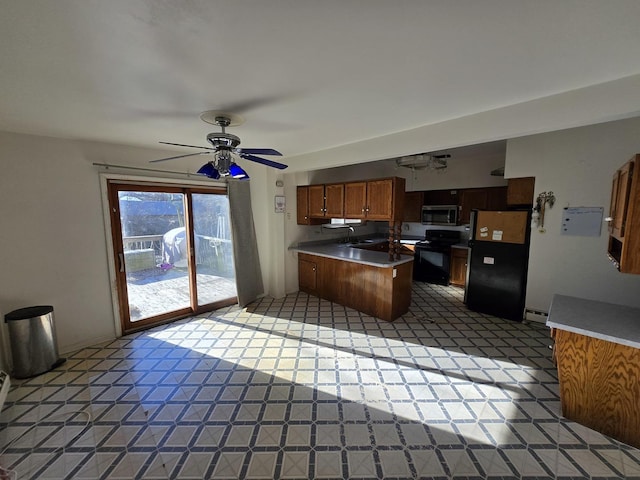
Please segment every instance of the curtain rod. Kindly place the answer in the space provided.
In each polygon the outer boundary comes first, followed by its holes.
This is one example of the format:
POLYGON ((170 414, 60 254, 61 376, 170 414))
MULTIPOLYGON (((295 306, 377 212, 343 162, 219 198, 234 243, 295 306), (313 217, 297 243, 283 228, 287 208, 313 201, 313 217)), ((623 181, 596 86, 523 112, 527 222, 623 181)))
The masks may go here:
POLYGON ((110 164, 104 163, 94 163, 91 165, 95 166, 102 167, 106 169, 112 168, 133 170, 142 171, 170 174, 182 175, 190 178, 194 177, 203 180, 208 177, 195 173, 190 173, 171 171, 164 170, 130 166, 110 164))

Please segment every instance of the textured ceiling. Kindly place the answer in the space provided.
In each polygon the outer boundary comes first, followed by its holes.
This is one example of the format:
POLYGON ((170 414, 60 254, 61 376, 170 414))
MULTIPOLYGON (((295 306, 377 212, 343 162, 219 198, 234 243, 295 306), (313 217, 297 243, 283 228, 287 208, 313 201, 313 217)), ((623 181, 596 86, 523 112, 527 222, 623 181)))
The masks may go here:
POLYGON ((454 0, 356 0, 271 0, 267 1, 153 0, 0 0, 0 130, 158 148, 158 141, 205 145, 205 134, 216 129, 198 119, 200 112, 211 109, 231 110, 246 117, 243 125, 230 130, 242 138, 244 147, 274 147, 290 158, 384 136, 640 74, 640 2, 636 0, 454 0))

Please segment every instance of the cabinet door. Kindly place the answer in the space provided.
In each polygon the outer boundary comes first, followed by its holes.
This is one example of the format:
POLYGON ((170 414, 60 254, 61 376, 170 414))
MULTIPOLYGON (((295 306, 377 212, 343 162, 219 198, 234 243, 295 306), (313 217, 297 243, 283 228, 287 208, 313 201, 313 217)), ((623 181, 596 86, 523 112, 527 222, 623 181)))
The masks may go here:
POLYGON ((353 182, 344 184, 344 210, 345 218, 365 218, 366 214, 367 190, 367 186, 366 182, 353 182))
POLYGON ((423 192, 419 191, 417 192, 405 192, 404 209, 404 215, 403 222, 421 222, 421 211, 423 203, 423 192))
POLYGON ((488 193, 487 198, 487 209, 492 210, 505 210, 507 207, 507 187, 490 187, 486 189, 488 193))
POLYGON ((330 185, 325 185, 325 216, 331 218, 344 218, 344 184, 332 184, 330 185))
POLYGON ((302 225, 309 225, 309 207, 308 186, 298 186, 297 189, 297 224, 302 225))
POLYGON ((466 281, 467 261, 468 252, 466 249, 456 248, 451 248, 450 275, 450 283, 459 286, 464 286, 466 281))
POLYGON ((424 205, 458 205, 458 191, 456 190, 446 189, 448 190, 432 190, 424 192, 424 205))
POLYGON ((487 209, 488 194, 486 189, 464 189, 459 194, 460 202, 458 224, 470 224, 470 213, 472 209, 487 209))
POLYGON ((614 186, 617 189, 615 207, 615 211, 613 217, 613 236, 620 238, 624 238, 625 233, 626 221, 631 185, 632 176, 631 174, 633 165, 630 161, 622 167, 617 173, 617 186, 614 179, 614 186))
POLYGON ((392 220, 393 216, 394 197, 393 196, 393 179, 384 179, 380 180, 367 182, 367 199, 366 218, 372 220, 392 220))
POLYGON ((613 178, 612 185, 611 195, 609 216, 610 220, 608 226, 609 233, 612 235, 614 234, 616 214, 616 209, 619 190, 619 171, 616 171, 613 178))
POLYGON ((525 177, 521 178, 514 178, 508 179, 507 196, 507 205, 533 205, 534 197, 534 193, 535 177, 525 177))
POLYGON ((311 293, 316 292, 317 288, 317 264, 314 262, 303 258, 299 258, 298 266, 299 272, 299 286, 300 290, 311 293))
POLYGON ((325 200, 324 185, 312 185, 308 187, 309 199, 309 217, 325 217, 325 200))

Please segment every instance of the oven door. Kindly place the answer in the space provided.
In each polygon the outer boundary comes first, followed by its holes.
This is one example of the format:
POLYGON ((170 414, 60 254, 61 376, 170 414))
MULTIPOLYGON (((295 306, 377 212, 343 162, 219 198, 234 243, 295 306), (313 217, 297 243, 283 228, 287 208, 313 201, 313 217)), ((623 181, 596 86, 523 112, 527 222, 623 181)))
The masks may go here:
POLYGON ((414 280, 421 282, 432 283, 442 285, 448 285, 450 277, 450 248, 421 247, 416 245, 414 261, 414 280))

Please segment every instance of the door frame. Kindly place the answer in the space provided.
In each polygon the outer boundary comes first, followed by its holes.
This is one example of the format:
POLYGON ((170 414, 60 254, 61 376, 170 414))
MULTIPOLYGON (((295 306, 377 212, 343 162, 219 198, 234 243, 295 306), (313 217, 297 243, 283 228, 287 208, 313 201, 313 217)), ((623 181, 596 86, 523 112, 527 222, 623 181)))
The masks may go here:
MULTIPOLYGON (((112 229, 113 213, 110 206, 109 189, 109 183, 115 183, 123 185, 131 185, 132 189, 139 187, 146 187, 172 189, 186 189, 194 193, 215 193, 227 196, 227 186, 225 182, 187 180, 179 179, 105 173, 100 173, 100 182, 105 230, 108 270, 110 282, 115 332, 117 337, 153 327, 187 317, 237 303, 237 296, 228 300, 200 306, 195 309, 189 308, 172 312, 166 316, 153 317, 154 322, 138 321, 129 328, 125 328, 125 321, 128 316, 123 315, 120 299, 121 295, 118 279, 119 271, 118 245, 121 243, 121 239, 115 239, 112 229)), ((193 235, 189 227, 187 237, 190 251, 193 251, 191 247, 194 243, 193 235)), ((192 224, 193 220, 190 205, 186 212, 185 222, 192 224)), ((189 280, 193 305, 194 286, 190 283, 195 281, 195 276, 189 280)), ((190 258, 189 262, 195 263, 195 258, 190 258)))

